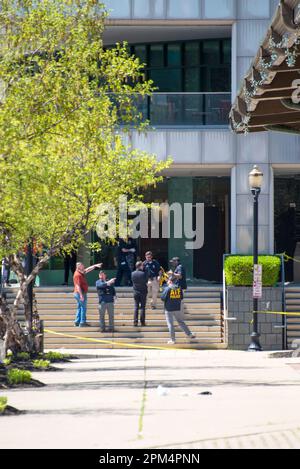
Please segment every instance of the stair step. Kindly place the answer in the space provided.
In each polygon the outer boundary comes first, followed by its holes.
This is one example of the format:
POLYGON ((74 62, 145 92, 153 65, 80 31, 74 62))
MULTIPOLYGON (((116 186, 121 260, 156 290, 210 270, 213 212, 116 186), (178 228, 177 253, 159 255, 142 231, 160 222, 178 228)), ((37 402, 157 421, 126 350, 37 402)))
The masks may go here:
MULTIPOLYGON (((88 331, 80 328, 80 331, 77 331, 72 328, 66 328, 63 330, 53 330, 53 332, 58 332, 62 334, 73 335, 84 338, 104 339, 111 338, 117 339, 121 339, 125 341, 128 339, 146 339, 160 340, 163 338, 167 339, 169 336, 169 331, 159 333, 155 332, 147 331, 147 328, 137 331, 127 332, 103 333, 99 332, 99 325, 96 329, 91 327, 88 331)), ((210 331, 201 331, 197 330, 197 336, 198 340, 202 339, 219 338, 221 337, 219 331, 208 332, 210 331)), ((178 329, 176 336, 183 338, 185 337, 185 334, 178 329)), ((45 334, 45 338, 54 338, 54 335, 46 332, 45 334)), ((196 331, 192 330, 194 331, 196 335, 196 331)))
MULTIPOLYGON (((127 347, 109 344, 87 343, 82 344, 77 342, 78 343, 66 343, 62 345, 58 343, 50 344, 45 344, 45 351, 58 350, 62 351, 72 349, 80 350, 95 349, 101 349, 105 350, 110 349, 118 349, 122 350, 131 349, 130 347, 127 347)), ((219 343, 210 343, 188 344, 178 343, 174 346, 168 345, 167 343, 157 344, 156 343, 155 347, 162 347, 165 349, 171 349, 206 350, 223 350, 227 348, 227 345, 222 342, 219 343)), ((146 346, 146 344, 140 344, 146 346)))
MULTIPOLYGON (((110 336, 104 338, 97 336, 99 337, 95 337, 96 340, 112 342, 132 345, 130 344, 159 345, 164 345, 170 340, 169 336, 166 336, 165 339, 157 338, 135 338, 129 337, 117 338, 110 336)), ((186 337, 180 337, 178 332, 175 342, 190 345, 199 343, 203 344, 208 343, 222 343, 221 338, 204 338, 196 339, 190 342, 186 337)), ((88 344, 88 341, 78 339, 74 338, 65 338, 56 336, 58 337, 49 337, 45 338, 45 343, 50 344, 59 344, 71 343, 75 344, 80 342, 88 344)), ((101 342, 98 343, 101 344, 101 342)))
MULTIPOLYGON (((221 325, 221 320, 198 321, 190 320, 186 320, 186 322, 190 327, 203 328, 215 328, 219 329, 221 325)), ((149 329, 154 330, 160 332, 165 328, 167 330, 166 320, 155 321, 147 319, 147 330, 149 329)), ((47 328, 61 328, 62 330, 66 327, 70 327, 74 328, 74 321, 59 321, 55 320, 53 321, 49 320, 47 323, 47 328)), ((115 319, 114 323, 116 328, 121 327, 122 331, 133 328, 133 318, 127 321, 115 319)), ((93 320, 89 319, 89 324, 94 327, 99 327, 99 318, 93 318, 93 320)))

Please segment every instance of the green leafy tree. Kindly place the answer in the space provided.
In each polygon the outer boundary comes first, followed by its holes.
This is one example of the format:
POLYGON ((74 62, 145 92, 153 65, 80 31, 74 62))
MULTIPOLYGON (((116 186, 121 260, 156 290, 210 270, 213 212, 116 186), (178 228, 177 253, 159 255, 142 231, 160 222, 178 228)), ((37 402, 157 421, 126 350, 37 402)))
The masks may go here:
POLYGON ((103 48, 103 35, 107 14, 103 5, 95 0, 45 0, 37 2, 33 0, 2 0, 0 4, 0 180, 0 257, 8 259, 21 284, 12 308, 1 299, 0 331, 4 328, 6 349, 32 351, 38 347, 39 325, 38 314, 32 322, 27 288, 51 257, 69 251, 84 243, 87 233, 99 224, 97 209, 100 203, 117 203, 121 194, 127 194, 133 201, 137 200, 139 191, 160 180, 159 174, 169 163, 158 162, 155 156, 133 149, 125 145, 121 136, 131 124, 144 131, 145 125, 136 105, 138 100, 152 93, 152 83, 143 80, 142 65, 137 58, 130 56, 126 44, 107 49, 103 48), (31 273, 26 275, 22 262, 24 247, 33 242, 38 246, 43 246, 43 252, 31 273), (21 300, 25 305, 26 335, 17 321, 17 311, 21 300))

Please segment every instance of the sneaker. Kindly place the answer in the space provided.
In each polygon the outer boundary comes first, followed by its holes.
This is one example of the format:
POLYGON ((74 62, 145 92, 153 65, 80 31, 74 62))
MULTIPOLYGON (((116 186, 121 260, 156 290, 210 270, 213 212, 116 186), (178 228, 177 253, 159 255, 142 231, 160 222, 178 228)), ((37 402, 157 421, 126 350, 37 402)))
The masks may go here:
POLYGON ((79 327, 90 327, 90 324, 88 323, 81 323, 80 322, 79 327))
POLYGON ((142 324, 141 322, 141 327, 146 327, 146 323, 144 321, 142 324))
POLYGON ((169 345, 174 345, 177 343, 173 340, 170 340, 166 343, 169 345))
POLYGON ((138 327, 138 323, 134 323, 134 327, 138 327))
POLYGON ((189 337, 189 339, 193 340, 196 339, 196 335, 195 334, 191 334, 189 337))
POLYGON ((154 310, 156 310, 157 309, 155 305, 151 305, 151 309, 154 310))
POLYGON ((75 327, 79 327, 79 323, 76 323, 75 321, 74 325, 75 327))

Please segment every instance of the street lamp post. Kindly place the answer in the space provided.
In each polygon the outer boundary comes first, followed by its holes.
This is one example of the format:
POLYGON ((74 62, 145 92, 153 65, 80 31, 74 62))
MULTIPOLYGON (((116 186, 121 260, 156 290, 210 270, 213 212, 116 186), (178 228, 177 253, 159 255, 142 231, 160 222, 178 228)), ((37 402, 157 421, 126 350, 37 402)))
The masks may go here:
MULTIPOLYGON (((263 174, 256 165, 253 169, 249 174, 249 183, 252 195, 254 199, 253 210, 253 271, 254 273, 254 268, 258 263, 258 209, 259 195, 260 195, 263 182, 263 174)), ((251 335, 251 342, 249 346, 248 351, 254 351, 252 352, 263 351, 259 341, 260 335, 258 331, 258 299, 253 293, 253 331, 251 335)))

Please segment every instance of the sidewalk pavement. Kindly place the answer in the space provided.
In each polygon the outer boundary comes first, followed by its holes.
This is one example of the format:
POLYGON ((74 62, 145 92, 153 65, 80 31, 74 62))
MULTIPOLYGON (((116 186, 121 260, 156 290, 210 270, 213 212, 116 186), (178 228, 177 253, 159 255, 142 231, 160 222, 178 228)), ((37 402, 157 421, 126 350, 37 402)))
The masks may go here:
POLYGON ((252 353, 229 351, 204 351, 80 350, 67 352, 80 354, 81 358, 68 364, 57 365, 61 371, 44 373, 36 372, 33 377, 47 384, 46 388, 19 390, 10 390, 0 394, 8 396, 9 404, 27 412, 20 417, 1 417, 0 422, 0 448, 175 448, 186 449, 219 448, 300 448, 300 359, 270 359, 267 353, 252 353))

